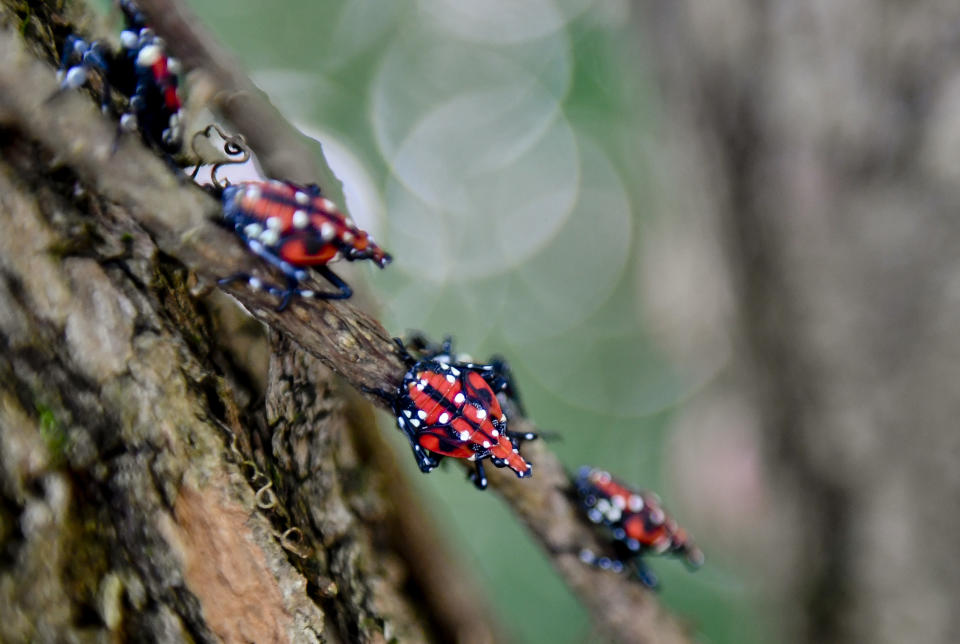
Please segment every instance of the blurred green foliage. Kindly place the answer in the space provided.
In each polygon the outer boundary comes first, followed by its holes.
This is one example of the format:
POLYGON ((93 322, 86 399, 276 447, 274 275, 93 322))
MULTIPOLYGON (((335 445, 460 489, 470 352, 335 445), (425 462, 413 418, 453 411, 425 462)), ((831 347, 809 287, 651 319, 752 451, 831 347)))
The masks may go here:
MULTIPOLYGON (((192 0, 197 13, 222 42, 231 47, 276 104, 302 129, 321 141, 346 190, 348 210, 398 258, 388 271, 369 273, 391 332, 420 329, 435 337, 454 334, 457 348, 481 359, 497 352, 512 361, 528 409, 539 425, 563 436, 554 447, 571 470, 584 463, 599 465, 640 486, 658 490, 683 523, 691 523, 673 503, 667 483, 685 474, 665 471, 668 430, 678 404, 700 383, 685 382, 650 339, 641 299, 641 240, 656 194, 647 153, 656 116, 635 18, 624 0, 563 0, 459 2, 452 0, 214 1, 192 0)), ((421 477, 400 435, 385 417, 384 422, 440 526, 487 587, 491 603, 518 640, 532 642, 594 641, 587 616, 494 494, 476 492, 457 467, 421 477)), ((703 642, 748 642, 759 638, 746 583, 717 564, 709 542, 701 538, 708 565, 694 575, 670 559, 652 562, 663 583, 663 600, 698 629, 703 642)))

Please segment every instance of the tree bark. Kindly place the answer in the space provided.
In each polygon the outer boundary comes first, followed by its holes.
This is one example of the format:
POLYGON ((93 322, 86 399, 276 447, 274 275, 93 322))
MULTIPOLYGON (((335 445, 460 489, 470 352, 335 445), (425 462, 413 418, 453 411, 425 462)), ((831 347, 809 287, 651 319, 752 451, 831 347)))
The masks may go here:
POLYGON ((691 295, 727 288, 733 293, 733 316, 716 320, 733 338, 732 362, 713 402, 696 412, 706 419, 733 400, 747 408, 762 441, 771 516, 741 516, 740 540, 770 546, 763 562, 769 593, 777 598, 777 641, 951 642, 960 639, 960 622, 955 609, 960 593, 960 560, 953 554, 960 529, 955 511, 960 489, 957 473, 960 364, 956 338, 960 317, 957 295, 960 186, 960 83, 956 71, 960 55, 960 4, 943 1, 859 3, 731 0, 720 2, 643 2, 642 20, 668 112, 662 156, 695 204, 679 202, 681 237, 696 240, 703 229, 715 231, 729 280, 717 283, 718 271, 691 287, 691 295))

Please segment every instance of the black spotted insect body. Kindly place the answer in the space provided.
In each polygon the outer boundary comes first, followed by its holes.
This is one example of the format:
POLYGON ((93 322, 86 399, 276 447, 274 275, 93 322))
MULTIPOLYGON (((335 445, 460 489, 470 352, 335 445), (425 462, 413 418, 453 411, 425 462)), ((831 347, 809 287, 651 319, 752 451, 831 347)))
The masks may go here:
POLYGON ((369 259, 382 268, 390 263, 392 257, 378 246, 368 233, 360 229, 328 199, 322 196, 317 186, 270 180, 242 182, 224 187, 220 195, 224 220, 254 253, 282 272, 286 279, 286 285, 282 287, 270 284, 245 273, 239 273, 219 281, 223 285, 239 279, 246 280, 251 287, 265 290, 281 298, 277 311, 285 309, 294 295, 319 299, 346 299, 352 295, 352 289, 326 265, 341 257, 350 261, 369 259), (320 292, 300 288, 300 283, 308 277, 312 268, 338 289, 334 292, 320 292))
POLYGON ((101 105, 104 111, 110 110, 113 92, 118 92, 129 99, 129 107, 120 117, 120 129, 128 131, 139 131, 144 141, 168 155, 177 153, 181 149, 183 138, 182 103, 179 92, 180 63, 167 54, 165 43, 148 27, 144 16, 131 0, 120 0, 119 5, 124 14, 126 25, 120 36, 121 46, 119 50, 100 40, 88 41, 75 34, 68 36, 64 45, 60 63, 61 90, 79 88, 87 83, 91 73, 98 73, 102 79, 101 105))
POLYGON ((582 507, 591 522, 603 526, 613 545, 617 557, 599 556, 588 550, 581 550, 581 558, 585 563, 618 571, 631 567, 639 580, 648 587, 655 588, 658 583, 656 577, 644 563, 642 555, 649 553, 660 554, 672 554, 683 558, 692 570, 704 564, 704 554, 695 546, 690 536, 663 508, 656 494, 631 488, 601 469, 585 466, 579 470, 573 482, 582 507))
POLYGON ((508 419, 501 401, 516 409, 517 403, 509 394, 516 390, 505 364, 501 361, 485 364, 454 360, 448 339, 441 348, 421 350, 418 358, 412 357, 399 339, 398 344, 409 368, 393 401, 393 407, 398 425, 408 439, 419 467, 425 474, 436 468, 443 457, 460 458, 476 463, 469 477, 479 489, 484 489, 488 485, 482 462, 489 459, 496 467, 508 467, 521 479, 532 475, 532 467, 520 453, 520 442, 536 438, 536 434, 511 432, 508 428, 508 419))

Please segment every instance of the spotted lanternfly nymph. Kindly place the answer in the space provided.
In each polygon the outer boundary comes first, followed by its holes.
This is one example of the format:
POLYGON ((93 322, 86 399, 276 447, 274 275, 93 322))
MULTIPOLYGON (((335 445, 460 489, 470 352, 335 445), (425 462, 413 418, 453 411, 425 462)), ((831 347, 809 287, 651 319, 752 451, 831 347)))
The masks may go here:
POLYGON ((254 253, 282 272, 287 282, 285 287, 275 286, 242 272, 220 280, 221 286, 236 280, 246 280, 251 287, 264 290, 281 298, 277 311, 285 309, 294 295, 319 299, 346 299, 352 295, 352 289, 326 265, 339 257, 352 261, 370 259, 383 269, 391 260, 391 256, 381 249, 367 233, 360 229, 329 200, 322 196, 317 185, 299 185, 291 182, 271 181, 249 181, 223 187, 214 186, 214 192, 221 191, 223 221, 229 225, 254 253), (331 293, 318 292, 299 288, 300 282, 307 279, 311 267, 339 290, 331 293))
POLYGON ((588 550, 581 550, 580 557, 586 563, 618 572, 631 565, 638 579, 649 588, 655 588, 658 582, 656 577, 643 562, 642 555, 647 553, 676 555, 682 557, 692 570, 704 564, 704 554, 694 545, 691 538, 662 507, 659 498, 654 493, 635 490, 615 479, 608 472, 584 465, 574 479, 574 486, 586 515, 591 522, 604 526, 607 534, 612 540, 616 558, 599 556, 588 550))
POLYGON ((507 428, 507 418, 499 396, 504 396, 503 403, 518 409, 517 403, 510 395, 516 391, 505 364, 499 360, 489 364, 455 361, 448 338, 438 350, 422 342, 416 359, 398 338, 397 343, 409 368, 393 402, 397 423, 408 439, 419 467, 425 474, 435 469, 444 456, 466 459, 476 464, 469 477, 480 490, 488 485, 482 462, 488 458, 496 467, 508 467, 521 478, 532 476, 532 468, 519 452, 520 442, 536 438, 536 434, 511 432, 507 428))
POLYGON ((129 109, 120 116, 120 129, 128 131, 138 130, 147 144, 158 148, 167 155, 178 153, 182 144, 182 105, 178 90, 179 61, 167 55, 164 42, 146 24, 144 16, 131 0, 120 0, 119 5, 125 16, 126 28, 120 33, 121 49, 115 52, 108 44, 98 40, 89 42, 76 35, 69 35, 65 42, 58 72, 61 82, 61 90, 78 88, 86 84, 91 72, 98 72, 102 78, 101 108, 105 111, 110 110, 113 90, 129 98, 129 109))

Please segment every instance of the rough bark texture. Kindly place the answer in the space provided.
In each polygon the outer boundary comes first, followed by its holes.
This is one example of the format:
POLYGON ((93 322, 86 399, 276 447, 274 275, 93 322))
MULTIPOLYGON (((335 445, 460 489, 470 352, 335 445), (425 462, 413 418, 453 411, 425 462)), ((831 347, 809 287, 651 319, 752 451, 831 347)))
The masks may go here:
MULTIPOLYGON (((274 312, 275 299, 242 287, 226 289, 252 314, 271 328, 271 363, 264 392, 234 337, 223 337, 228 321, 197 296, 218 276, 264 270, 229 233, 210 223, 218 204, 197 187, 175 177, 160 159, 127 136, 113 152, 116 127, 82 91, 53 95, 56 43, 78 26, 52 4, 3 2, 0 18, 0 367, 0 637, 8 641, 125 637, 136 639, 223 641, 490 641, 496 639, 495 613, 478 604, 477 593, 431 532, 378 435, 369 406, 344 396, 346 383, 383 406, 381 393, 393 391, 405 370, 387 331, 352 303, 297 301, 281 315, 274 312)), ((491 482, 526 524, 606 633, 623 642, 685 642, 685 629, 662 610, 649 592, 626 579, 581 565, 575 554, 582 545, 602 551, 591 528, 577 516, 565 472, 547 447, 532 445, 536 476, 525 482, 501 471, 491 473, 491 482)))
POLYGON ((960 4, 944 1, 894 2, 684 1, 644 2, 642 20, 669 111, 668 149, 683 190, 703 198, 686 203, 685 236, 695 239, 703 229, 718 231, 734 297, 729 329, 734 344, 733 376, 725 380, 723 396, 742 401, 760 429, 776 517, 748 516, 752 532, 775 531, 778 562, 768 563, 767 578, 780 601, 779 637, 818 642, 956 642, 960 636, 960 561, 957 557, 960 437, 960 366, 958 278, 960 274, 960 76, 960 4))

